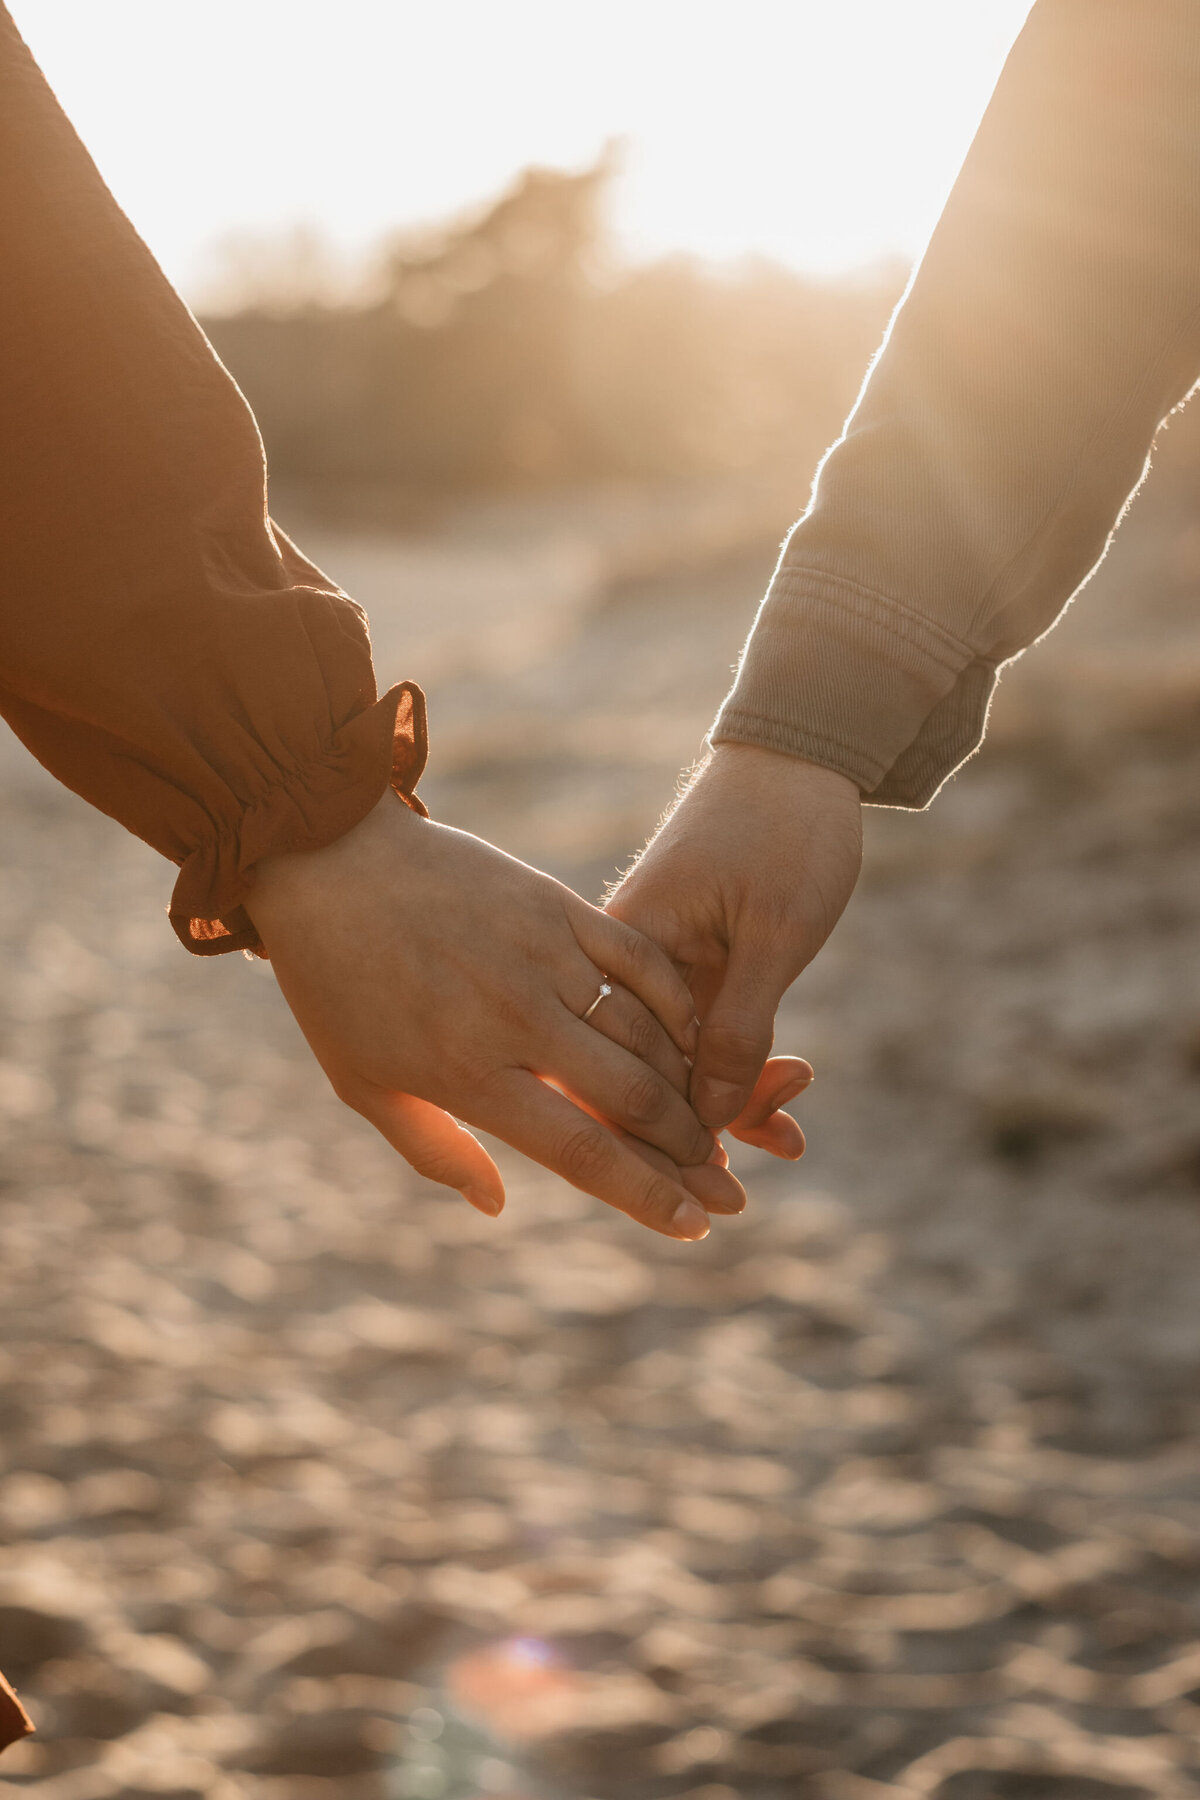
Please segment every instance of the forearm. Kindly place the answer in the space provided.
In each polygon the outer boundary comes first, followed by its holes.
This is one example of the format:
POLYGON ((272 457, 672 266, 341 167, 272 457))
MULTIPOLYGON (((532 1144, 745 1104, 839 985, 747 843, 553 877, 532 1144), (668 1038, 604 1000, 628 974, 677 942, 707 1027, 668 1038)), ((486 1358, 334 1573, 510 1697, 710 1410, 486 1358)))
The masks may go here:
POLYGON ((0 412, 9 446, 0 494, 5 589, 0 610, 0 710, 29 747, 59 778, 184 867, 171 913, 191 949, 223 949, 256 940, 241 906, 256 860, 274 850, 327 843, 365 815, 391 779, 410 790, 425 751, 420 696, 405 690, 377 703, 368 635, 360 610, 274 530, 267 517, 262 446, 246 403, 108 191, 0 6, 0 412))
POLYGON ((843 435, 822 466, 810 509, 791 535, 712 740, 760 744, 839 769, 875 801, 922 806, 980 738, 997 667, 1046 631, 1101 556, 1124 503, 1141 478, 1157 424, 1200 375, 1200 12, 1190 0, 1040 0, 1015 47, 929 248, 843 435))

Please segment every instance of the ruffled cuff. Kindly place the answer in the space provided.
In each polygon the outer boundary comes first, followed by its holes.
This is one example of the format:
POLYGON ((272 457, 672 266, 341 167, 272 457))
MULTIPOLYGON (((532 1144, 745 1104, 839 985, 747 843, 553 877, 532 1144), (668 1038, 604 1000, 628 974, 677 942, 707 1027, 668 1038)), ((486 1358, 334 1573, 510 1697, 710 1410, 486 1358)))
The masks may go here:
POLYGON ((336 732, 323 759, 298 770, 292 783, 272 790, 247 810, 233 833, 223 834, 196 849, 181 866, 169 909, 170 920, 184 947, 197 955, 261 949, 260 939, 244 906, 257 863, 269 855, 315 850, 335 841, 362 820, 389 787, 414 810, 427 817, 426 809, 414 792, 428 756, 426 703, 420 687, 401 682, 336 732))

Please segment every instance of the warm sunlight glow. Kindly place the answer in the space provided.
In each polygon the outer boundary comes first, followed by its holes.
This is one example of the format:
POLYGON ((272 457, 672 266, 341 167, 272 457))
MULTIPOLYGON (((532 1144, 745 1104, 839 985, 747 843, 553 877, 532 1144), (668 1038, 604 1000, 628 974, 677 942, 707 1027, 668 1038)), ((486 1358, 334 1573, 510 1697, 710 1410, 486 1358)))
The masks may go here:
POLYGON ((114 190, 174 278, 193 294, 203 289, 217 240, 230 232, 275 234, 304 222, 352 255, 387 228, 442 217, 493 193, 529 162, 581 167, 614 135, 627 140, 624 172, 613 193, 614 225, 623 248, 640 256, 678 247, 714 259, 761 253, 809 270, 834 271, 921 247, 1024 15, 1028 0, 789 0, 745 0, 700 6, 677 0, 610 0, 603 8, 551 0, 443 0, 421 6, 397 0, 210 0, 202 9, 137 0, 12 0, 15 16, 114 190))

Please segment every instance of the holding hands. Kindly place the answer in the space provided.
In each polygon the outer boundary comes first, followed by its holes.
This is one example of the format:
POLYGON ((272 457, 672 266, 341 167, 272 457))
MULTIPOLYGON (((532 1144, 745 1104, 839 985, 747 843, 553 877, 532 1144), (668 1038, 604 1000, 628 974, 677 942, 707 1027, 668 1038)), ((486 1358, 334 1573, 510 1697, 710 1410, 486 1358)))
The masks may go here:
POLYGON ((505 1196, 496 1162, 459 1119, 489 1131, 586 1191, 662 1234, 690 1241, 707 1235, 710 1213, 738 1213, 746 1203, 713 1127, 789 1158, 803 1153, 801 1130, 780 1108, 812 1079, 808 1065, 792 1057, 768 1060, 778 1000, 830 931, 854 884, 859 859, 858 792, 845 778, 772 752, 724 746, 715 751, 602 913, 559 883, 467 834, 423 819, 388 793, 356 828, 321 851, 275 857, 261 864, 249 907, 284 995, 339 1097, 369 1120, 421 1175, 459 1189, 481 1212, 498 1214, 505 1196))
POLYGON ((691 995, 666 956, 632 928, 590 906, 561 884, 465 833, 423 819, 388 793, 356 828, 323 850, 274 858, 261 864, 249 906, 283 993, 339 1097, 369 1120, 421 1175, 454 1187, 486 1214, 500 1212, 505 1192, 494 1160, 458 1119, 490 1131, 584 1190, 667 1236, 696 1240, 708 1231, 708 1212, 739 1212, 746 1200, 717 1143, 684 1099, 696 1032, 691 995), (586 1024, 582 1019, 606 978, 612 989, 586 1024))

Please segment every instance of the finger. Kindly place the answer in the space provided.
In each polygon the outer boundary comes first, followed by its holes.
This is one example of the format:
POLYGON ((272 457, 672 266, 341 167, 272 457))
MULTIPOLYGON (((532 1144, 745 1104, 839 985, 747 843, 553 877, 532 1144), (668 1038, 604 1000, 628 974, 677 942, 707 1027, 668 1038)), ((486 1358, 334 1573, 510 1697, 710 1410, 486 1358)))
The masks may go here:
POLYGON ((738 943, 732 948, 724 980, 702 1023, 690 1088, 691 1100, 698 1117, 713 1129, 726 1127, 747 1105, 772 1047, 774 1015, 792 974, 767 947, 738 943))
POLYGON ((783 1110, 777 1112, 763 1126, 740 1128, 729 1127, 730 1131, 741 1141, 766 1151, 782 1160, 797 1161, 803 1156, 806 1146, 805 1136, 799 1124, 783 1110))
POLYGON ((755 1085, 747 1103, 729 1128, 733 1130, 757 1128, 765 1124, 776 1110, 793 1100, 810 1085, 815 1076, 810 1065, 801 1058, 781 1056, 769 1058, 755 1085))
POLYGON ((694 1004, 686 982, 661 948, 633 928, 579 900, 572 907, 568 916, 581 950, 610 978, 620 982, 640 999, 659 1020, 681 1054, 689 1058, 696 1053, 697 1033, 694 1004))
POLYGON ((588 1026, 654 1069, 681 1095, 686 1095, 691 1068, 657 1019, 639 999, 622 986, 613 982, 611 996, 605 997, 587 1022, 588 1026))
POLYGON ((811 1066, 800 1058, 780 1057, 768 1061, 745 1107, 728 1128, 732 1136, 785 1160, 797 1160, 805 1153, 805 1139, 798 1122, 781 1109, 806 1089, 814 1078, 811 1066))
POLYGON ((478 1210, 494 1218, 504 1207, 505 1193, 500 1173, 493 1159, 475 1137, 442 1109, 415 1096, 386 1090, 363 1081, 348 1102, 375 1127, 421 1177, 457 1189, 478 1210))
POLYGON ((745 1188, 726 1166, 710 1163, 679 1170, 679 1178, 688 1191, 708 1212, 724 1215, 738 1215, 746 1208, 747 1196, 745 1188))
POLYGON ((478 1123, 574 1185, 663 1235, 689 1242, 706 1236, 709 1229, 707 1214, 680 1182, 633 1153, 617 1135, 527 1070, 509 1070, 489 1083, 482 1095, 478 1123))
MULTIPOLYGON (((708 1212, 730 1215, 742 1213, 747 1203, 746 1192, 740 1181, 731 1173, 723 1146, 717 1142, 708 1163, 680 1168, 661 1151, 626 1132, 611 1121, 592 1113, 635 1154, 651 1166, 678 1181, 708 1212)), ((578 1097, 572 1097, 582 1110, 592 1112, 578 1097)))
POLYGON ((657 1071, 583 1022, 568 1019, 560 1038, 549 1047, 554 1057, 545 1070, 573 1097, 578 1096, 587 1108, 666 1153, 678 1165, 706 1164, 715 1144, 712 1134, 700 1124, 686 1099, 657 1071))

